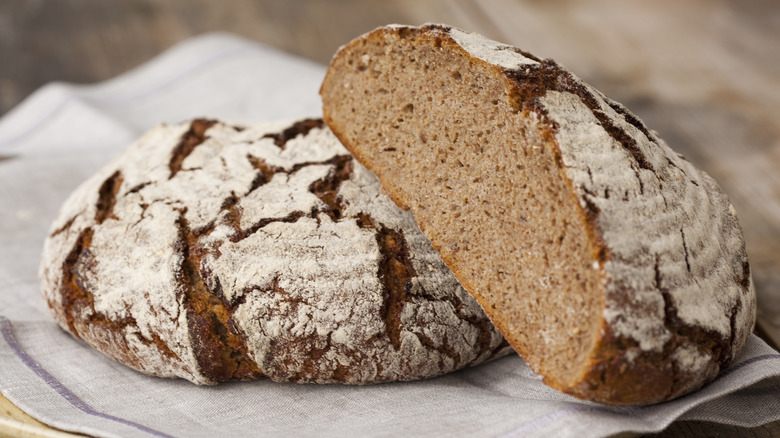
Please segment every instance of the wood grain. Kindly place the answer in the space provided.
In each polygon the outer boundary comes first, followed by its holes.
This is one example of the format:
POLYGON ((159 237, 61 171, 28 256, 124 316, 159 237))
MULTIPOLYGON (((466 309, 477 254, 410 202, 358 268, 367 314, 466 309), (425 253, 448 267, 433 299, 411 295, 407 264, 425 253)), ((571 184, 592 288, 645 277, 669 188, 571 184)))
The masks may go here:
MULTIPOLYGON (((759 300, 759 316, 764 337, 780 343, 780 171, 780 43, 780 3, 773 0, 661 0, 653 2, 628 2, 556 0, 474 0, 436 1, 394 0, 379 1, 275 0, 266 1, 228 0, 218 3, 205 0, 129 0, 115 3, 96 0, 61 0, 57 2, 6 0, 0 2, 0 115, 6 112, 47 81, 87 83, 107 79, 145 62, 178 41, 200 33, 221 30, 239 34, 325 64, 339 45, 376 26, 394 22, 417 24, 430 21, 450 23, 523 48, 543 57, 552 57, 613 98, 625 104, 677 150, 716 179, 733 201, 744 229, 759 300)), ((675 423, 658 436, 780 436, 780 422, 753 429, 687 421, 675 423)), ((21 437, 17 432, 0 425, 0 432, 21 437)), ((0 409, 0 420, 9 417, 0 409)))
POLYGON ((58 438, 77 437, 84 436, 60 431, 49 427, 28 415, 23 411, 14 405, 7 399, 0 395, 0 438, 10 437, 21 438, 58 438))

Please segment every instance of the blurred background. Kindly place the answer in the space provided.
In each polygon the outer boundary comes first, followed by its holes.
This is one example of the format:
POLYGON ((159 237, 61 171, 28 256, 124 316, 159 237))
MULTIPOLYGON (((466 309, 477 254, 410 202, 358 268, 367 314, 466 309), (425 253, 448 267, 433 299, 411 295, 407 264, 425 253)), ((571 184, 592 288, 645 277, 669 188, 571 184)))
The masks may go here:
POLYGON ((419 24, 432 21, 451 24, 524 49, 540 57, 553 58, 614 99, 625 104, 680 153, 715 177, 733 201, 744 229, 759 299, 760 333, 765 339, 780 343, 780 0, 658 0, 654 1, 562 0, 384 0, 380 1, 332 0, 209 1, 205 0, 0 0, 0 117, 41 86, 52 81, 92 83, 113 77, 144 63, 176 43, 196 35, 214 31, 229 32, 326 65, 336 48, 360 34, 387 23, 419 24))

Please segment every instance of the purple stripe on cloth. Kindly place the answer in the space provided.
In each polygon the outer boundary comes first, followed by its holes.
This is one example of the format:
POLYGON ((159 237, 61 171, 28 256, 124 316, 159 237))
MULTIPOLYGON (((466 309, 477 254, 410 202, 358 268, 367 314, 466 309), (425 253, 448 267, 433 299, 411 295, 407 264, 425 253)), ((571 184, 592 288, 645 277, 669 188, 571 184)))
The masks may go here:
POLYGON ((26 128, 19 133, 9 138, 0 139, 0 150, 11 146, 39 129, 64 109, 69 103, 82 99, 104 106, 119 106, 133 103, 160 92, 220 59, 250 51, 256 51, 257 47, 247 46, 234 47, 218 52, 183 70, 169 78, 148 88, 131 95, 119 97, 108 97, 100 99, 89 99, 73 94, 69 95, 54 106, 26 128))
MULTIPOLYGON (((650 406, 634 407, 614 407, 595 405, 580 405, 561 408, 554 410, 528 421, 513 429, 507 432, 501 434, 496 438, 506 438, 523 436, 527 432, 540 429, 551 422, 578 412, 589 411, 597 411, 613 413, 631 414, 640 411, 650 406)), ((768 354, 755 357, 744 361, 724 371, 718 378, 721 378, 739 370, 748 365, 766 360, 776 359, 780 359, 780 354, 768 354)))
POLYGON ((22 363, 42 379, 45 383, 73 406, 83 412, 90 415, 129 426, 157 437, 173 438, 172 436, 135 422, 124 419, 100 412, 96 410, 82 400, 48 372, 22 349, 18 343, 14 334, 12 325, 10 320, 0 314, 0 333, 11 350, 22 363))

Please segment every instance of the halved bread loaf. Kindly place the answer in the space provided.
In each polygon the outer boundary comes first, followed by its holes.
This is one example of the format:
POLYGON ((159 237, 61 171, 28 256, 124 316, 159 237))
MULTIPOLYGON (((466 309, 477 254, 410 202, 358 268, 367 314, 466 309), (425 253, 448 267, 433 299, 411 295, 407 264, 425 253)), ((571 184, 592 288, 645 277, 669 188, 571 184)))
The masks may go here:
POLYGON ((384 188, 401 207, 410 209, 423 230, 466 289, 474 295, 509 342, 550 386, 581 398, 613 404, 632 405, 665 401, 699 388, 725 368, 745 344, 754 324, 755 300, 749 264, 735 210, 713 179, 676 154, 635 116, 551 60, 542 60, 515 48, 446 26, 426 25, 422 27, 391 26, 378 29, 347 44, 335 55, 321 89, 325 121, 356 158, 377 174, 384 188))

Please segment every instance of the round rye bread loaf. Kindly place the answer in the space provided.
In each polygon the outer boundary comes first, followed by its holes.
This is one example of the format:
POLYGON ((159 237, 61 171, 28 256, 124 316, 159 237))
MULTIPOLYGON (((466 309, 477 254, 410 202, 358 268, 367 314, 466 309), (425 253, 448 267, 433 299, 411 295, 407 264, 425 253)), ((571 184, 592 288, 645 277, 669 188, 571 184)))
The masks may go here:
POLYGON ((678 155, 626 108, 608 98, 553 61, 540 59, 519 49, 444 25, 396 26, 382 27, 345 45, 335 54, 321 89, 326 123, 359 161, 376 173, 384 189, 399 205, 412 211, 416 220, 461 283, 479 302, 510 344, 550 386, 580 398, 618 405, 648 404, 668 400, 694 390, 716 377, 744 347, 754 325, 755 297, 747 255, 735 210, 713 179, 678 155))
POLYGON ((103 353, 139 371, 156 376, 183 378, 197 384, 268 377, 277 381, 360 384, 428 378, 488 360, 511 350, 473 298, 461 287, 410 216, 382 194, 375 176, 355 161, 320 120, 305 120, 290 124, 253 124, 239 126, 199 119, 191 123, 157 127, 141 138, 119 157, 79 187, 64 204, 46 242, 40 272, 43 293, 57 321, 66 330, 103 353))

